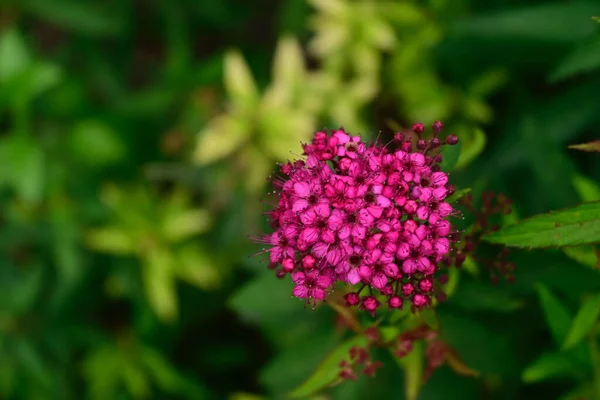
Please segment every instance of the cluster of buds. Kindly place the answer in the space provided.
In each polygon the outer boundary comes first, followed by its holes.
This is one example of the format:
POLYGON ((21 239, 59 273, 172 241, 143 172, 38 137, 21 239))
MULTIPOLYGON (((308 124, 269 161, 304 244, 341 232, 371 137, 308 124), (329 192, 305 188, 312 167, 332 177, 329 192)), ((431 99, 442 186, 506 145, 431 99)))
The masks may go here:
POLYGON ((373 361, 370 355, 369 348, 354 346, 349 351, 349 359, 341 361, 339 364, 340 370, 339 377, 344 380, 357 380, 358 376, 357 372, 359 371, 366 375, 371 377, 374 376, 376 371, 384 365, 379 361, 373 361))
POLYGON ((457 212, 444 200, 455 191, 448 183, 448 175, 439 168, 443 157, 439 154, 441 146, 456 144, 458 139, 452 134, 443 139, 438 136, 444 125, 439 121, 433 124, 433 138, 423 139, 424 125, 415 124, 410 135, 399 133, 394 137, 395 149, 378 143, 367 144, 358 136, 351 136, 342 129, 331 132, 316 132, 311 143, 303 146, 306 159, 281 165, 281 175, 272 179, 277 198, 275 208, 267 213, 275 232, 257 240, 271 246, 263 250, 269 253, 270 266, 281 279, 289 274, 295 284, 293 295, 311 304, 323 300, 339 281, 355 288, 345 296, 347 307, 357 306, 373 314, 384 301, 390 309, 401 308, 407 302, 418 308, 429 306, 435 285, 434 278, 441 260, 449 254, 451 246, 451 226, 447 218, 457 212))
POLYGON ((443 365, 448 354, 451 350, 449 346, 439 338, 439 333, 426 325, 421 325, 413 329, 405 332, 398 336, 393 352, 398 358, 402 358, 409 354, 413 349, 413 343, 416 341, 423 341, 426 343, 425 356, 427 361, 424 373, 424 380, 428 379, 436 369, 443 365))
POLYGON ((509 215, 512 211, 512 201, 503 194, 496 194, 492 192, 484 192, 481 197, 481 203, 478 208, 474 203, 474 198, 470 193, 460 199, 459 204, 465 208, 466 214, 470 214, 474 217, 474 221, 468 232, 462 233, 461 238, 462 246, 456 245, 453 254, 448 255, 441 261, 446 265, 453 265, 459 268, 463 265, 467 255, 473 258, 478 264, 486 267, 489 271, 492 283, 497 283, 499 280, 499 276, 503 277, 509 282, 514 282, 514 278, 515 264, 508 261, 509 249, 505 247, 498 252, 492 260, 478 256, 477 252, 481 243, 481 237, 490 232, 498 230, 498 225, 492 223, 493 220, 500 215, 509 215))

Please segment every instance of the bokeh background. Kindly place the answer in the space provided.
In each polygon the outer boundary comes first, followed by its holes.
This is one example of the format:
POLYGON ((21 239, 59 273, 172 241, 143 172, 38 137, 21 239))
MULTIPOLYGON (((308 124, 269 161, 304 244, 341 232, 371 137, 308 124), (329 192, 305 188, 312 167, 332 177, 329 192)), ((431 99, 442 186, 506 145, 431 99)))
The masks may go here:
MULTIPOLYGON (((514 219, 599 198, 600 158, 566 149, 568 145, 597 138, 600 119, 600 25, 590 17, 600 14, 599 1, 473 0, 388 1, 364 0, 88 0, 5 0, 0 3, 0 399, 280 399, 306 379, 346 333, 329 308, 307 309, 290 297, 290 282, 276 280, 260 256, 248 257, 261 249, 247 237, 269 231, 264 219, 267 180, 278 162, 297 157, 315 129, 342 127, 366 137, 388 137, 417 121, 429 124, 438 119, 461 138, 462 152, 451 180, 459 187, 504 192, 515 201, 514 219)), ((516 399, 593 398, 600 362, 585 356, 567 368, 524 373, 539 356, 557 349, 537 297, 540 283, 554 292, 569 319, 584 293, 600 289, 600 275, 582 255, 555 251, 521 252, 511 255, 517 264, 516 283, 492 286, 486 270, 463 271, 456 292, 438 311, 444 337, 480 377, 464 377, 444 365, 424 386, 419 399, 516 399)), ((326 391, 324 399, 404 398, 404 375, 392 358, 383 354, 384 367, 375 378, 363 378, 326 391)))

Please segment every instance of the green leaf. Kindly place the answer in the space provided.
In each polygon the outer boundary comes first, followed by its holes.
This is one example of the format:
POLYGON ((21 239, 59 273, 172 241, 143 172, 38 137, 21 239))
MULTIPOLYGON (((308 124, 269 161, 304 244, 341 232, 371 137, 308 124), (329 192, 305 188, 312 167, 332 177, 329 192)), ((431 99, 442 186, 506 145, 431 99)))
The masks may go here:
POLYGON ((93 166, 103 167, 114 163, 122 159, 125 154, 125 148, 123 142, 114 130, 99 120, 86 120, 76 124, 69 138, 69 143, 71 150, 81 163, 93 166))
POLYGON ((299 398, 308 396, 318 392, 335 382, 339 377, 340 368, 339 365, 343 360, 350 361, 349 351, 353 347, 365 347, 368 342, 365 336, 357 336, 342 343, 324 360, 311 377, 308 378, 305 382, 290 393, 290 397, 299 398))
POLYGON ((230 155, 245 142, 249 139, 251 134, 250 127, 247 122, 227 115, 223 115, 217 117, 208 123, 205 129, 199 133, 199 140, 195 148, 194 157, 196 161, 203 165, 218 161, 230 155))
POLYGON ((571 376, 576 368, 577 366, 571 360, 569 356, 564 353, 553 352, 551 353, 546 353, 541 355, 524 370, 521 377, 524 382, 529 383, 534 383, 558 376, 571 376))
POLYGON ((227 91, 233 103, 237 106, 244 110, 250 109, 259 100, 259 94, 250 69, 242 55, 238 50, 226 52, 224 62, 224 83, 227 91))
POLYGON ((427 324, 430 328, 435 330, 439 329, 439 322, 437 318, 435 310, 432 308, 427 308, 420 310, 417 314, 418 317, 427 324))
POLYGON ((479 283, 468 281, 463 281, 458 288, 452 298, 447 301, 467 310, 483 310, 499 312, 513 312, 523 306, 523 302, 512 297, 506 290, 493 286, 483 286, 479 283))
POLYGON ((458 169, 468 165, 483 151, 486 143, 486 137, 482 130, 478 129, 475 129, 473 138, 469 141, 463 144, 458 160, 456 163, 455 168, 458 169))
POLYGON ((85 236, 85 242, 89 248, 101 252, 117 255, 127 255, 134 254, 137 250, 138 246, 134 239, 128 233, 121 229, 116 227, 109 227, 105 228, 99 228, 88 231, 85 236))
POLYGON ((471 192, 473 190, 470 188, 466 188, 464 189, 458 190, 452 195, 448 197, 445 201, 448 203, 455 203, 467 194, 471 192))
POLYGON ((572 183, 580 198, 584 202, 600 200, 600 186, 593 180, 586 177, 582 175, 576 174, 572 179, 572 183))
POLYGON ((600 254, 595 246, 589 245, 582 245, 584 246, 566 247, 562 249, 565 255, 583 265, 596 269, 600 268, 600 254))
POLYGON ((590 142, 581 144, 579 144, 567 146, 571 149, 580 150, 588 152, 600 152, 600 140, 590 142))
POLYGON ((551 74, 548 79, 552 82, 560 81, 578 74, 589 72, 598 68, 600 68, 600 37, 593 40, 578 47, 565 58, 561 62, 551 74))
POLYGON ((174 273, 181 279, 204 290, 210 290, 218 288, 221 283, 222 278, 220 272, 222 269, 215 259, 213 253, 200 248, 196 244, 182 247, 177 253, 177 262, 174 268, 174 273))
POLYGON ((569 325, 571 324, 571 316, 567 307, 552 293, 548 287, 540 283, 536 285, 536 289, 544 314, 546 322, 549 327, 554 340, 557 345, 562 345, 567 335, 569 325))
POLYGON ((597 16, 593 16, 592 19, 595 20, 595 21, 600 23, 600 17, 597 16))
POLYGON ((441 169, 444 171, 452 171, 456 166, 460 156, 462 146, 462 142, 459 138, 459 142, 455 145, 451 145, 453 146, 448 145, 444 146, 441 152, 442 158, 441 169))
POLYGON ((0 61, 0 83, 5 83, 21 73, 31 64, 31 59, 26 44, 17 30, 13 29, 6 29, 0 38, 0 61))
POLYGON ((575 317, 570 327, 566 338, 562 347, 566 349, 573 347, 581 341, 594 327, 600 313, 600 295, 595 295, 585 300, 575 317))
POLYGON ((201 209, 185 209, 167 213, 162 224, 163 233, 166 239, 171 242, 177 242, 197 234, 202 233, 207 231, 212 221, 211 215, 207 210, 201 209))
POLYGON ((534 248, 564 246, 596 243, 600 241, 600 202, 588 202, 569 209, 554 211, 547 214, 540 214, 485 236, 484 240, 509 246, 534 248))
POLYGON ((178 315, 178 302, 173 273, 173 259, 170 253, 162 249, 154 248, 147 253, 144 259, 144 267, 142 275, 145 291, 152 309, 163 322, 170 322, 175 320, 178 315))
POLYGON ((45 155, 36 142, 27 137, 14 135, 3 138, 0 142, 0 178, 0 185, 5 184, 12 186, 22 199, 30 203, 36 203, 41 201, 44 192, 45 176, 45 155))

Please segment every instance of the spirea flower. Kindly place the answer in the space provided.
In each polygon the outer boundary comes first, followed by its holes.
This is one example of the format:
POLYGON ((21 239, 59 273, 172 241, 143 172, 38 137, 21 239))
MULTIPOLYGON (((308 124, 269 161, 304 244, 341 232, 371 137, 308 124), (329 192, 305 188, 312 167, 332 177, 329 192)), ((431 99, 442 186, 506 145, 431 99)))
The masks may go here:
POLYGON ((433 139, 422 139, 423 124, 415 124, 412 129, 418 140, 415 145, 412 135, 398 134, 394 137, 395 149, 377 143, 367 144, 358 136, 353 136, 341 129, 328 133, 316 132, 311 143, 303 146, 306 159, 282 164, 279 175, 273 180, 277 202, 273 210, 267 213, 274 231, 260 240, 271 247, 267 247, 271 268, 276 269, 279 277, 290 276, 295 285, 292 295, 311 303, 323 300, 339 281, 354 288, 344 296, 347 306, 357 306, 373 314, 384 303, 392 310, 409 303, 418 308, 430 305, 438 263, 450 252, 451 227, 446 218, 454 213, 452 206, 444 200, 455 190, 448 183, 448 175, 440 169, 440 146, 458 143, 454 134, 442 141, 436 136, 443 128, 441 121, 433 124, 433 139))

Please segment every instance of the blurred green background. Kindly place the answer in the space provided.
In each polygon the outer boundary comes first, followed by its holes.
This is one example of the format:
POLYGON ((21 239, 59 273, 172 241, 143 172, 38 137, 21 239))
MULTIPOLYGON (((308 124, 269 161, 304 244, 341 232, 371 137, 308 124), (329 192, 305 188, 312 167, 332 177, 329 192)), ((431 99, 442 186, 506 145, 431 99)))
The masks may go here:
MULTIPOLYGON (((599 1, 491 0, 370 1, 366 0, 1 0, 0 5, 0 399, 242 399, 281 398, 307 378, 346 333, 326 306, 313 311, 290 299, 290 281, 278 281, 267 268, 248 235, 269 231, 264 219, 267 180, 277 162, 296 157, 315 129, 340 127, 367 137, 388 137, 417 120, 429 124, 438 119, 461 138, 462 153, 450 180, 459 187, 504 192, 515 201, 515 218, 599 199, 600 157, 567 149, 567 145, 597 138, 600 115, 600 25, 590 18, 600 14, 599 1)), ((540 356, 558 350, 536 295, 553 292, 568 323, 584 293, 600 290, 600 275, 580 253, 555 251, 513 252, 517 283, 491 286, 485 270, 463 272, 456 293, 438 309, 443 335, 479 377, 461 377, 446 366, 437 370, 422 390, 419 399, 515 399, 594 398, 600 363, 586 355, 565 361, 560 357, 531 372, 540 356)), ((363 377, 325 392, 325 399, 404 398, 402 372, 391 358, 383 356, 385 366, 373 379, 363 377)))

